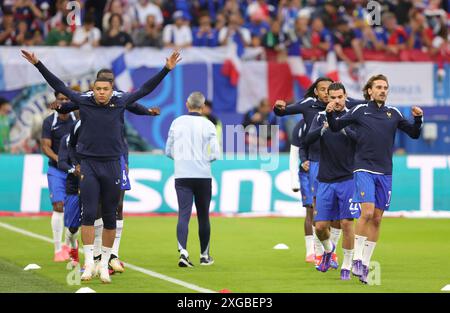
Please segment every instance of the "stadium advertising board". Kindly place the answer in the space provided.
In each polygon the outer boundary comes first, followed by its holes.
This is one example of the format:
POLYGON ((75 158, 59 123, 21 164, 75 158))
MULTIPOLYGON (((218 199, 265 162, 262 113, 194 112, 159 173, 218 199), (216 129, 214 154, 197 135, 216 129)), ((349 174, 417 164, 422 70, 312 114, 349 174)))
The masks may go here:
MULTIPOLYGON (((213 164, 213 192, 211 211, 220 214, 304 216, 304 210, 301 206, 299 193, 290 192, 290 177, 288 169, 289 155, 280 155, 278 168, 272 171, 267 171, 260 169, 265 161, 261 159, 253 160, 219 160, 213 164)), ((388 215, 443 217, 450 217, 450 192, 445 182, 450 181, 450 156, 427 156, 412 155, 408 156, 395 156, 394 161, 393 187, 391 208, 388 215)), ((0 155, 0 211, 30 213, 51 212, 51 207, 47 186, 46 170, 47 170, 46 158, 41 155, 0 155)), ((124 209, 126 213, 177 213, 177 204, 173 176, 173 161, 162 155, 140 154, 131 154, 130 159, 130 179, 133 189, 126 194, 124 209)))

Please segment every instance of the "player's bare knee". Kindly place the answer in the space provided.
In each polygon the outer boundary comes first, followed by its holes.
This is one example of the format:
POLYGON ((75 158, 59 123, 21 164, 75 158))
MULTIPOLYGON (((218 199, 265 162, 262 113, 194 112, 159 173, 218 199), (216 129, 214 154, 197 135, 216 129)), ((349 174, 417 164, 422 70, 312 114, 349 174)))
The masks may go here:
POLYGON ((342 230, 344 231, 348 231, 352 229, 353 227, 353 219, 344 219, 340 221, 340 225, 342 230))
POLYGON ((327 228, 328 230, 329 224, 325 222, 316 222, 315 228, 318 233, 322 233, 326 231, 327 228))
POLYGON ((373 219, 372 217, 371 221, 373 225, 374 226, 378 228, 379 228, 381 223, 382 217, 383 216, 373 216, 373 219))

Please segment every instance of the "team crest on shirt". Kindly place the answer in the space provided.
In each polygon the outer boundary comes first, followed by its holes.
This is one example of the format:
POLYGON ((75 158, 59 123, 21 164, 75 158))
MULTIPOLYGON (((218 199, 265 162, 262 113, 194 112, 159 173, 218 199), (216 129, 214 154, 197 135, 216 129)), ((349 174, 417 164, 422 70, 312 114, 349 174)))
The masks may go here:
POLYGON ((114 105, 113 103, 108 106, 110 107, 115 107, 115 103, 114 105))
POLYGON ((389 110, 387 113, 388 118, 391 118, 392 114, 389 110))
POLYGON ((365 193, 366 192, 362 192, 360 193, 363 198, 365 194, 365 193))

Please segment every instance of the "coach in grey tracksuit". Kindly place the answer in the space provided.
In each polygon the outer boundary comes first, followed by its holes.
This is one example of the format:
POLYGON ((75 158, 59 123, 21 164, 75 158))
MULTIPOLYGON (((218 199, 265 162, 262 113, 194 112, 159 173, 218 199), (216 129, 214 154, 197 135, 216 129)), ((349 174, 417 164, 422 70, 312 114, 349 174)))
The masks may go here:
POLYGON ((169 132, 166 147, 166 155, 174 160, 175 184, 179 208, 177 231, 178 249, 180 253, 179 267, 192 267, 187 250, 188 226, 192 210, 193 201, 195 201, 199 226, 199 233, 201 250, 200 265, 211 265, 213 261, 209 254, 210 231, 209 212, 211 197, 211 162, 219 157, 220 151, 214 124, 200 114, 205 102, 205 97, 199 92, 192 92, 188 98, 186 103, 189 113, 177 118, 172 122, 169 132))

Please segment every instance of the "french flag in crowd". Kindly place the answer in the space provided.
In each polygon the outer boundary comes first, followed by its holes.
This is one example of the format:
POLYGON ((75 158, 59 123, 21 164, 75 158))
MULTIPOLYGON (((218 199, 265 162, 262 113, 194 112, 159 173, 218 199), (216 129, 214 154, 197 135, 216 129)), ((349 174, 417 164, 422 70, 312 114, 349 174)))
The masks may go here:
POLYGON ((126 67, 125 53, 123 53, 112 62, 112 70, 114 74, 115 78, 115 86, 120 90, 127 92, 129 92, 133 90, 133 81, 129 70, 127 66, 126 67))
POLYGON ((225 65, 219 64, 213 64, 213 71, 214 86, 213 94, 214 110, 218 112, 229 113, 244 113, 258 105, 259 101, 266 98, 272 103, 279 98, 288 101, 293 100, 294 94, 293 92, 294 80, 290 67, 288 63, 253 61, 246 61, 244 66, 234 67, 233 71, 239 67, 239 72, 233 74, 237 81, 233 81, 228 76, 224 76, 223 70, 225 65))

